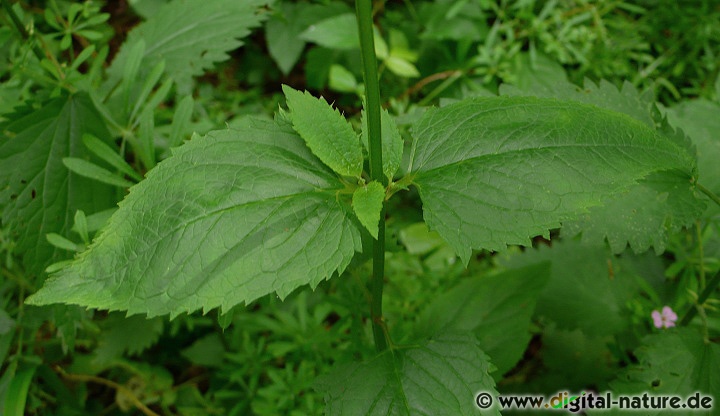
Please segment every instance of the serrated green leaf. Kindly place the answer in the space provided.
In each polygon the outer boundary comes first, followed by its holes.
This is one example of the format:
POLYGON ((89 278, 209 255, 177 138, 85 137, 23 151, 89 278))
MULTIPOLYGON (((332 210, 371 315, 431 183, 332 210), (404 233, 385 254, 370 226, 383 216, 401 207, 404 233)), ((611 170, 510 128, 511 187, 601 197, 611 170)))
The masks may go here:
POLYGON ((718 137, 720 130, 720 103, 712 102, 701 99, 690 101, 685 101, 667 110, 666 114, 670 123, 674 126, 679 128, 688 135, 697 149, 698 169, 698 181, 713 192, 720 193, 720 164, 718 160, 720 156, 720 141, 718 137))
POLYGON ((347 6, 337 2, 322 5, 318 4, 281 2, 278 6, 278 12, 267 21, 265 31, 269 54, 284 74, 288 74, 300 57, 306 44, 305 40, 301 38, 301 34, 312 24, 331 17, 348 12, 347 6))
POLYGON ((193 364, 208 367, 222 367, 226 351, 219 333, 213 333, 196 341, 189 347, 181 351, 181 355, 187 359, 193 364))
POLYGON ((614 335, 624 330, 630 325, 628 303, 641 290, 641 279, 647 279, 654 286, 661 284, 664 279, 661 273, 662 267, 657 265, 660 260, 654 255, 650 253, 643 256, 628 256, 616 257, 603 245, 587 245, 576 240, 564 239, 553 243, 552 247, 541 246, 537 249, 528 250, 504 262, 507 267, 516 268, 546 262, 551 262, 551 273, 550 278, 537 300, 536 314, 556 323, 559 329, 581 329, 584 333, 596 336, 614 335))
MULTIPOLYGON (((471 334, 448 333, 436 337, 420 345, 385 352, 366 362, 341 365, 333 370, 329 375, 321 376, 316 383, 316 388, 324 393, 326 405, 326 415, 428 415, 470 415, 478 412, 474 399, 478 392, 486 392, 496 397, 493 378, 488 374, 494 369, 488 358, 479 347, 477 339, 471 334)), ((496 409, 487 409, 482 415, 501 415, 496 409)))
POLYGON ((100 324, 102 329, 97 347, 94 351, 94 359, 97 365, 105 365, 125 354, 132 355, 137 355, 157 342, 163 330, 163 318, 148 319, 139 315, 127 317, 119 313, 112 313, 100 324))
POLYGON ((127 188, 133 185, 133 183, 121 177, 116 175, 105 169, 83 159, 68 157, 62 160, 63 164, 71 171, 79 175, 101 182, 111 185, 123 188, 127 188))
POLYGON ((654 247, 656 253, 661 254, 665 249, 667 237, 691 224, 702 215, 706 205, 705 201, 697 198, 688 175, 675 171, 665 171, 651 174, 629 190, 609 197, 602 206, 591 208, 588 214, 584 214, 573 220, 567 221, 563 224, 563 235, 572 236, 581 233, 583 241, 592 242, 607 240, 613 252, 618 254, 624 251, 628 244, 637 254, 654 247))
POLYGON ((251 29, 259 25, 266 16, 258 12, 260 7, 270 4, 273 0, 217 0, 208 2, 184 0, 174 0, 164 5, 146 21, 139 25, 131 31, 108 71, 112 82, 121 79, 126 60, 137 43, 144 41, 146 45, 141 66, 146 72, 162 60, 166 60, 165 73, 173 78, 180 85, 186 87, 192 77, 200 75, 215 64, 228 58, 227 53, 243 44, 239 39, 248 35, 251 29))
POLYGON ((467 264, 472 249, 502 250, 509 244, 530 245, 530 237, 540 235, 549 236, 549 230, 595 206, 654 171, 675 169, 685 172, 693 172, 694 159, 672 140, 624 114, 581 103, 529 97, 477 97, 426 112, 414 128, 415 140, 411 168, 423 202, 424 217, 430 228, 438 231, 467 264))
POLYGON ((296 288, 308 284, 313 287, 346 267, 356 251, 361 250, 360 233, 346 206, 336 198, 336 191, 344 188, 335 174, 314 157, 294 131, 271 122, 247 119, 235 130, 215 131, 175 149, 173 155, 148 173, 147 178, 132 188, 107 226, 87 251, 81 254, 73 265, 48 279, 45 286, 26 301, 35 304, 59 302, 115 310, 127 310, 129 314, 147 313, 150 317, 220 307, 225 311, 238 303, 247 303, 273 292, 283 298, 296 288))
POLYGON ((477 335, 480 348, 492 358, 492 362, 499 370, 494 374, 498 380, 521 359, 531 337, 529 330, 538 294, 542 291, 550 276, 550 263, 545 262, 489 276, 480 276, 465 280, 455 287, 437 297, 421 314, 415 332, 418 336, 428 336, 443 331, 471 332, 477 335))
POLYGON ((598 84, 586 79, 582 87, 570 83, 563 74, 555 73, 559 69, 540 59, 540 64, 545 66, 544 74, 533 71, 524 72, 524 77, 520 79, 517 86, 505 84, 500 86, 500 95, 507 96, 526 96, 530 95, 538 97, 577 101, 625 114, 654 128, 655 124, 653 117, 653 102, 644 99, 633 85, 628 82, 624 83, 621 90, 605 80, 601 80, 598 84))
MULTIPOLYGON (((562 388, 572 391, 585 388, 589 385, 593 385, 599 388, 605 388, 607 383, 617 371, 617 366, 611 353, 608 349, 608 345, 614 342, 613 337, 609 336, 603 337, 589 336, 579 330, 561 330, 551 326, 543 328, 542 341, 542 362, 551 376, 562 380, 562 388)), ((616 393, 625 393, 620 391, 616 393)))
MULTIPOLYGON (((383 172, 390 182, 399 168, 402 158, 404 143, 394 119, 386 109, 381 109, 381 138, 383 157, 383 172)), ((361 116, 361 124, 363 128, 361 137, 364 147, 369 150, 368 140, 366 113, 363 109, 361 116)))
POLYGON ((352 201, 353 210, 360 221, 376 240, 378 237, 378 226, 381 214, 383 202, 385 198, 385 189, 382 184, 376 181, 372 181, 365 186, 358 187, 353 194, 352 201))
MULTIPOLYGON (((627 395, 646 393, 653 396, 666 395, 685 397, 699 392, 701 396, 714 395, 713 407, 717 407, 717 395, 720 390, 720 346, 711 342, 705 342, 702 335, 689 328, 678 328, 647 336, 643 341, 643 345, 634 352, 640 363, 631 366, 621 373, 616 380, 610 383, 612 390, 627 395)), ((650 416, 666 414, 667 410, 646 409, 643 414, 650 416)), ((712 410, 695 411, 691 414, 710 415, 717 414, 712 410)), ((615 409, 611 411, 592 414, 627 414, 615 409)))
POLYGON ((346 50, 359 48, 359 38, 357 21, 354 13, 347 13, 322 20, 312 25, 305 30, 299 37, 304 40, 315 43, 321 46, 332 49, 346 50))
POLYGON ((323 162, 340 175, 359 177, 362 172, 363 164, 362 150, 357 136, 352 127, 342 115, 328 104, 324 98, 315 98, 307 92, 302 93, 283 84, 283 91, 286 97, 288 107, 292 112, 291 116, 294 128, 305 141, 310 150, 323 162))
POLYGON ((113 205, 114 197, 108 186, 72 173, 63 165, 62 160, 66 157, 91 158, 90 154, 80 140, 85 133, 102 138, 110 137, 100 115, 86 94, 81 93, 67 97, 61 97, 51 101, 38 110, 7 116, 13 121, 1 126, 4 136, 0 141, 0 207, 2 211, 2 223, 8 226, 12 237, 17 241, 16 252, 22 255, 24 264, 31 273, 38 273, 63 255, 47 242, 45 235, 51 233, 66 235, 73 222, 73 217, 78 208, 88 212, 95 212, 113 205))
MULTIPOLYGON (((582 232, 584 240, 590 242, 607 239, 616 254, 622 252, 628 244, 638 253, 653 247, 658 254, 664 251, 667 236, 691 224, 703 211, 706 202, 695 197, 691 184, 692 175, 675 171, 657 173, 628 188, 625 192, 611 197, 601 206, 591 208, 588 214, 564 224, 563 232, 570 236, 582 232)), ((620 90, 603 79, 597 85, 587 79, 582 88, 568 82, 560 68, 554 68, 547 62, 539 59, 541 65, 545 65, 545 72, 531 71, 522 72, 517 87, 503 85, 500 89, 502 94, 513 95, 533 95, 566 99, 590 104, 628 115, 654 129, 659 125, 667 135, 690 154, 696 153, 684 136, 666 128, 665 123, 657 112, 652 102, 639 94, 635 87, 626 82, 620 90)))

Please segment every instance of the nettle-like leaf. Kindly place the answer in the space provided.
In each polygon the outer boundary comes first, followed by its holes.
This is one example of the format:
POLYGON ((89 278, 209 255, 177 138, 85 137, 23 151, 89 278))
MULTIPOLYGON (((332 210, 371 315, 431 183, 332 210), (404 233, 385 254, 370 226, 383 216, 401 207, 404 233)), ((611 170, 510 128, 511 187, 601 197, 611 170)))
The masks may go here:
MULTIPOLYGON (((581 233, 583 240, 591 242, 607 240, 615 253, 621 253, 628 244, 636 253, 643 252, 653 247, 658 254, 664 251, 668 235, 690 225, 704 210, 706 202, 697 197, 691 182, 693 172, 673 170, 650 175, 621 193, 610 197, 600 206, 591 208, 587 214, 564 223, 563 233, 571 236, 581 233)), ((680 133, 672 131, 658 113, 650 97, 643 96, 627 81, 620 90, 603 79, 597 85, 587 79, 582 88, 565 80, 544 84, 541 79, 531 78, 520 87, 504 85, 500 88, 501 95, 550 97, 586 103, 625 114, 643 123, 653 130, 659 129, 665 136, 674 141, 689 154, 695 155, 688 139, 680 133)))
POLYGON ((92 156, 82 142, 82 135, 89 134, 108 140, 109 134, 100 116, 86 93, 56 98, 36 110, 10 117, 13 121, 1 126, 3 137, 0 141, 0 207, 2 211, 2 223, 9 227, 12 237, 17 241, 16 252, 23 256, 24 263, 30 272, 39 273, 49 264, 57 260, 60 253, 47 241, 46 234, 51 233, 67 236, 73 221, 73 217, 78 208, 90 214, 107 208, 114 203, 113 190, 107 186, 70 172, 63 163, 63 158, 72 157, 88 160, 92 156))
POLYGON ((666 114, 670 123, 674 126, 681 128, 690 138, 697 149, 699 181, 706 187, 716 193, 720 193, 720 155, 720 140, 718 140, 718 132, 720 132, 720 96, 716 102, 701 99, 690 101, 685 101, 671 108, 667 109, 666 114))
POLYGON ((383 202, 385 198, 385 188, 378 181, 373 181, 364 186, 359 187, 353 192, 352 202, 353 210, 360 221, 375 239, 378 239, 379 224, 383 202))
MULTIPOLYGON (((329 374, 317 379, 317 389, 325 393, 326 415, 441 415, 445 414, 460 415, 476 414, 478 410, 474 402, 477 392, 486 392, 497 397, 493 379, 489 374, 494 368, 485 354, 480 348, 477 340, 473 334, 445 333, 419 345, 389 350, 366 362, 340 365, 329 374)), ((501 414, 495 409, 489 409, 482 414, 493 415, 501 414)))
POLYGON ((466 263, 472 249, 502 250, 509 244, 530 245, 530 237, 540 235, 549 236, 548 231, 602 203, 609 196, 625 189, 647 175, 656 171, 677 169, 690 175, 694 167, 694 160, 685 149, 672 140, 627 115, 590 105, 567 101, 529 97, 477 97, 426 112, 414 129, 416 139, 411 157, 411 169, 423 203, 424 215, 429 227, 438 231, 466 263))
POLYGON ((347 266, 355 252, 361 250, 360 232, 347 203, 338 200, 337 191, 344 187, 333 172, 316 158, 292 129, 272 122, 245 120, 237 130, 214 131, 175 150, 173 155, 149 172, 145 180, 133 187, 108 225, 87 251, 81 254, 73 264, 50 278, 44 287, 27 301, 36 304, 61 302, 114 310, 127 310, 129 314, 144 313, 152 316, 211 309, 220 306, 225 312, 236 304, 245 303, 274 292, 282 298, 301 285, 316 285, 347 266))
POLYGON ((416 329, 417 334, 427 336, 443 331, 473 332, 478 336, 480 348, 489 355, 498 370, 495 374, 497 380, 521 359, 531 337, 529 330, 538 295, 548 281, 550 274, 549 263, 545 262, 489 276, 476 277, 463 282, 439 296, 423 311, 416 329))
POLYGON ((667 236, 693 223, 704 211, 706 202, 696 196, 688 174, 680 171, 661 171, 650 175, 628 190, 612 196, 600 207, 592 208, 588 214, 583 214, 574 220, 568 221, 563 225, 563 234, 572 236, 581 233, 584 241, 596 242, 606 239, 613 252, 617 254, 622 253, 628 245, 638 254, 653 247, 658 255, 665 250, 667 236))
POLYGON ((105 365, 127 353, 129 355, 137 355, 157 342, 163 330, 163 318, 148 319, 139 315, 127 317, 120 313, 113 313, 101 322, 102 329, 98 345, 94 352, 96 364, 105 365))
POLYGON ((265 33, 269 54, 284 74, 288 74, 299 59, 307 42, 300 35, 312 24, 349 11, 347 5, 335 2, 324 4, 298 3, 280 2, 277 6, 277 12, 267 20, 265 33))
MULTIPOLYGON (((640 362, 628 368, 614 381, 609 384, 613 391, 627 395, 646 393, 654 396, 667 395, 686 397, 699 392, 701 396, 716 395, 720 390, 720 346, 714 343, 705 342, 702 335, 690 328, 679 328, 647 336, 643 341, 643 345, 634 352, 640 362)), ((651 416, 667 413, 661 410, 647 410, 642 413, 651 416)), ((591 412, 591 414, 626 414, 615 409, 609 412, 591 412)), ((705 415, 717 414, 711 410, 692 413, 705 415)), ((717 408, 717 396, 712 403, 713 407, 717 408)))
POLYGON ((315 98, 307 92, 303 93, 284 85, 283 89, 291 115, 293 127, 305 141, 307 145, 318 158, 340 175, 360 177, 363 167, 363 160, 362 149, 357 135, 350 124, 338 111, 333 109, 323 98, 315 98))
POLYGON ((504 266, 514 269, 518 268, 522 269, 534 264, 551 263, 550 277, 537 299, 536 315, 556 323, 559 329, 579 329, 586 333, 597 336, 614 335, 628 328, 631 323, 628 319, 630 312, 627 305, 639 292, 643 286, 655 287, 663 283, 661 260, 650 252, 644 255, 615 257, 604 244, 591 245, 583 243, 575 239, 564 239, 553 243, 552 247, 542 245, 536 249, 530 249, 501 261, 504 266), (641 283, 640 279, 646 279, 645 285, 641 283))
POLYGON ((152 17, 132 30, 112 64, 108 70, 111 80, 118 80, 122 78, 126 63, 137 44, 144 42, 145 46, 142 58, 142 68, 149 70, 165 59, 165 72, 181 85, 187 85, 191 78, 202 74, 216 63, 228 59, 227 53, 243 44, 239 39, 248 35, 251 29, 257 26, 265 19, 265 15, 257 12, 260 7, 271 4, 274 0, 215 0, 211 1, 191 0, 173 0, 160 8, 152 17))

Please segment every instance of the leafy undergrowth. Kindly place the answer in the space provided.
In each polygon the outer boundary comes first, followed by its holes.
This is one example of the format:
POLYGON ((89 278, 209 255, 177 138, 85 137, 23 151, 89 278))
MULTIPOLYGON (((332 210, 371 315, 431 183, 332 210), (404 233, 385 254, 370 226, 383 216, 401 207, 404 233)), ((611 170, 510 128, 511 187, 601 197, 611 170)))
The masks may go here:
POLYGON ((374 3, 374 33, 383 108, 373 108, 366 95, 355 6, 352 1, 226 0, 49 1, 2 1, 0 36, 0 354, 0 415, 152 415, 479 414, 477 395, 587 393, 720 396, 720 321, 717 289, 720 266, 720 124, 720 25, 720 6, 709 0, 685 8, 641 2, 436 0, 374 3), (385 243, 383 315, 374 321, 373 249, 379 236, 385 243), (374 113, 381 118, 380 138, 367 127, 374 113), (372 164, 379 145, 383 156, 376 173, 372 164), (376 351, 378 331, 390 348, 376 351))

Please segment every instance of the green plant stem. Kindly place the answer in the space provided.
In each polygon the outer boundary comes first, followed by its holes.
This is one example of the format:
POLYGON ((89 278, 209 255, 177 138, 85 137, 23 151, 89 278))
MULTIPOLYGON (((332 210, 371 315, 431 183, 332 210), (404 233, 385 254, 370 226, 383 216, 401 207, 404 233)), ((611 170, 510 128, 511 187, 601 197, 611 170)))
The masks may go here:
MULTIPOLYGON (((387 181, 382 170, 382 153, 380 113, 380 98, 377 63, 374 47, 373 30, 372 0, 356 0, 356 11, 359 30, 364 81, 365 85, 368 140, 370 178, 387 186, 387 181)), ((379 353, 389 348, 385 330, 382 311, 382 302, 384 279, 385 236, 385 207, 383 206, 379 222, 378 239, 373 242, 373 270, 370 282, 371 304, 371 316, 375 346, 379 353)))
POLYGON ((694 183, 697 188, 714 202, 720 206, 720 197, 716 195, 711 191, 700 184, 698 183, 694 183))
POLYGON ((703 304, 710 296, 720 284, 720 272, 718 272, 708 284, 704 289, 698 298, 696 304, 691 307, 685 315, 680 323, 681 326, 687 326, 697 313, 699 308, 701 308, 703 304))
MULTIPOLYGON (((12 22, 16 29, 20 34, 25 41, 29 41, 32 35, 27 31, 7 0, 1 0, 2 5, 12 22)), ((38 60, 42 61, 45 57, 45 56, 41 49, 35 44, 32 49, 38 60)))

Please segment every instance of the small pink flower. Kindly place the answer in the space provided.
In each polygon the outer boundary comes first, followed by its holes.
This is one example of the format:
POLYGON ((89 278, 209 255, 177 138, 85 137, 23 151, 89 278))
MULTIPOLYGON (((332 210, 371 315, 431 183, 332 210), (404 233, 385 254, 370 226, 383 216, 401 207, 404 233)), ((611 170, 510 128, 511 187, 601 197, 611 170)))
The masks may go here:
POLYGON ((667 328, 674 327, 676 322, 678 318, 677 314, 668 306, 664 306, 661 313, 657 310, 653 310, 652 315, 653 320, 655 328, 667 328))

